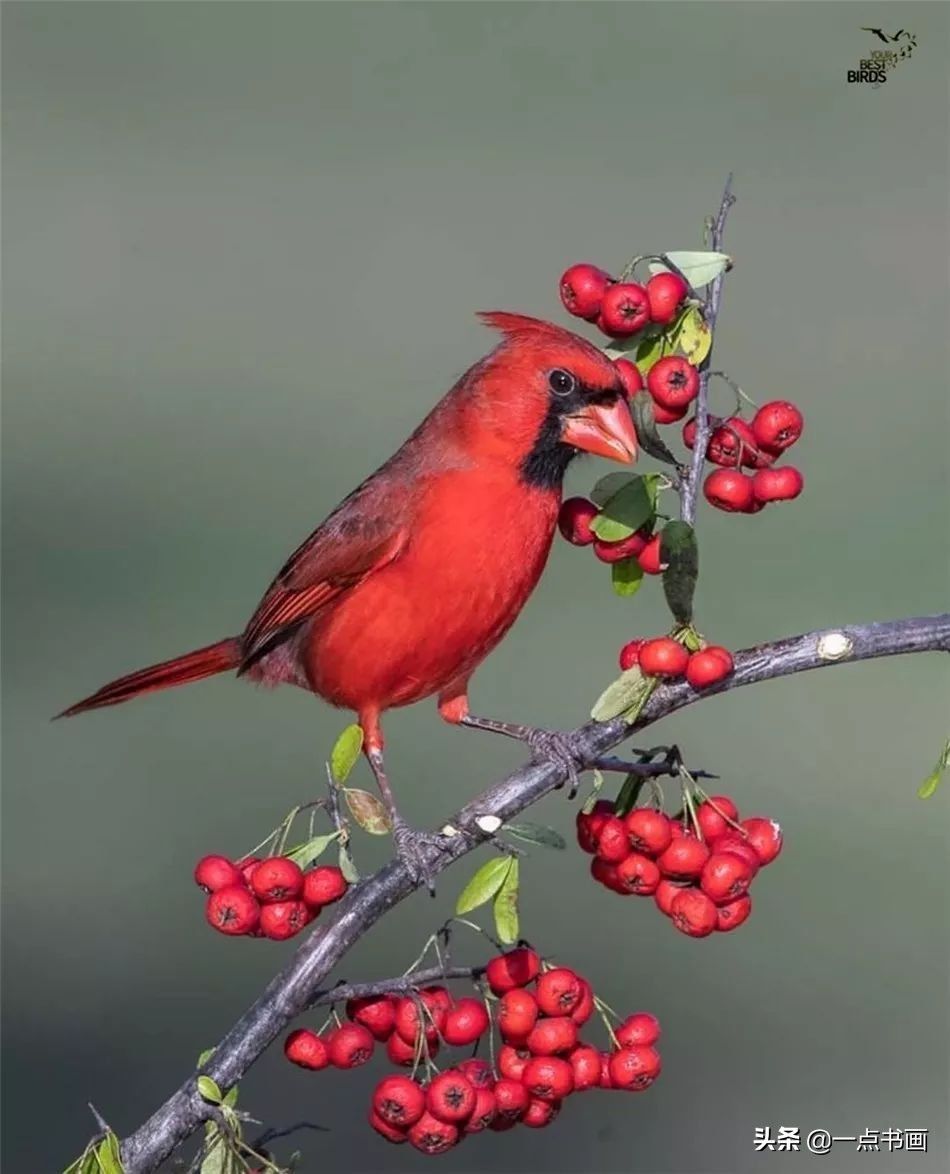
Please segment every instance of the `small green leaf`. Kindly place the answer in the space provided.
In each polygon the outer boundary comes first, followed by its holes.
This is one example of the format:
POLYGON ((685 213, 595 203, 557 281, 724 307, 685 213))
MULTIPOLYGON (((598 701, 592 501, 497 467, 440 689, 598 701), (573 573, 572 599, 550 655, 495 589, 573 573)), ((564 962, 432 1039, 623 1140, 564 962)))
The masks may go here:
POLYGON ((201 1052, 197 1061, 197 1067, 200 1068, 204 1066, 212 1056, 216 1049, 212 1047, 201 1052))
MULTIPOLYGON (((671 264, 676 266, 689 283, 695 288, 703 287, 718 276, 732 267, 732 260, 729 256, 718 252, 702 251, 672 251, 664 254, 671 264)), ((668 270, 667 266, 654 261, 648 266, 651 274, 668 270)))
POLYGON ((214 1104, 220 1104, 222 1100, 222 1094, 216 1082, 210 1077, 206 1075, 202 1075, 197 1078, 197 1086, 199 1094, 205 1101, 214 1104))
POLYGON ((604 785, 604 775, 599 769, 595 769, 592 773, 592 789, 581 809, 585 815, 592 812, 597 801, 598 796, 604 785))
POLYGON ((285 854, 302 869, 305 869, 324 852, 328 846, 339 838, 339 833, 330 833, 315 837, 285 854))
POLYGON ((458 898, 455 911, 457 915, 463 915, 486 903, 494 897, 504 883, 510 869, 513 858, 509 856, 495 856, 480 867, 465 886, 458 898))
POLYGON ((361 752, 364 738, 362 729, 359 725, 354 723, 346 727, 339 736, 331 752, 330 761, 331 772, 337 784, 342 784, 349 775, 357 761, 361 752))
POLYGON ((563 837, 556 831, 549 827, 530 822, 506 823, 503 830, 507 833, 523 841, 561 850, 566 849, 566 843, 563 837))
POLYGON ((615 815, 621 818, 625 816, 635 807, 641 791, 648 781, 646 777, 631 772, 626 777, 615 802, 615 815))
POLYGON ((393 825, 385 807, 379 799, 368 792, 359 789, 343 788, 343 794, 348 807, 354 819, 363 830, 373 835, 387 835, 393 825))
POLYGON ((636 558, 632 557, 612 564, 611 569, 613 591, 623 597, 634 595, 641 587, 644 576, 643 570, 636 558))
POLYGON ((634 475, 602 505, 601 513, 592 520, 591 528, 597 537, 607 542, 616 542, 630 536, 653 517, 655 511, 658 477, 654 475, 634 475))
POLYGON ((497 936, 505 944, 511 944, 517 941, 519 936, 518 893, 520 864, 516 857, 510 857, 508 870, 503 883, 496 896, 493 908, 494 919, 497 936))
POLYGON ((622 715, 626 723, 629 725, 635 724, 639 717, 642 710, 656 688, 658 683, 658 678, 645 678, 645 684, 643 689, 629 708, 624 711, 622 715))
POLYGON ((209 1122, 206 1127, 203 1154, 199 1174, 246 1174, 248 1167, 235 1152, 230 1140, 215 1122, 209 1122))
POLYGON ((620 472, 614 472, 604 476, 597 481, 590 493, 590 498, 596 505, 602 506, 639 475, 620 472))
POLYGON ((638 667, 634 667, 623 672, 602 694, 593 707, 591 715, 594 720, 606 722, 626 711, 637 703, 645 687, 652 684, 651 680, 645 677, 638 667))
POLYGON ((675 348, 671 337, 665 333, 643 338, 636 347, 634 360, 641 374, 645 379, 654 365, 662 358, 672 353, 675 348))
POLYGON ((918 788, 918 797, 922 799, 929 799, 934 795, 940 784, 943 775, 950 765, 950 739, 948 739, 933 770, 918 788))
POLYGON ((348 884, 354 884, 359 881, 360 875, 356 867, 347 845, 341 842, 338 857, 338 864, 344 877, 348 884))
POLYGON ((698 546, 693 528, 686 522, 673 520, 664 527, 661 538, 661 562, 667 564, 663 576, 663 588, 670 611, 679 624, 686 625, 691 623, 693 600, 698 574, 698 546))
POLYGON ((224 1107, 233 1109, 237 1102, 238 1098, 239 1086, 236 1084, 228 1090, 223 1099, 223 1103, 224 1107))
POLYGON ((645 390, 641 390, 631 398, 631 413, 640 446, 650 455, 669 464, 678 466, 679 463, 660 436, 656 424, 652 396, 645 390))
POLYGON ((712 334, 699 309, 695 306, 690 308, 684 318, 677 340, 678 348, 684 355, 690 363, 697 367, 704 361, 709 354, 712 347, 712 334))

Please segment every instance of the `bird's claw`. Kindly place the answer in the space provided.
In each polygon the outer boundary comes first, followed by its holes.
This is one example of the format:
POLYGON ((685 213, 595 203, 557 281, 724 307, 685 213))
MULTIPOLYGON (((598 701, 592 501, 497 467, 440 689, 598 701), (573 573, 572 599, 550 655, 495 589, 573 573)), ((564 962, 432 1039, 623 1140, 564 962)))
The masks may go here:
POLYGON ((535 728, 529 730, 524 739, 536 761, 552 761, 564 767, 568 773, 569 791, 568 796, 571 800, 576 796, 580 783, 580 758, 571 745, 570 735, 560 731, 535 728))
POLYGON ((400 817, 396 817, 393 822, 393 838, 397 857, 405 865, 415 885, 423 881, 431 896, 436 895, 431 866, 431 853, 441 852, 443 847, 442 837, 437 834, 411 827, 400 817))

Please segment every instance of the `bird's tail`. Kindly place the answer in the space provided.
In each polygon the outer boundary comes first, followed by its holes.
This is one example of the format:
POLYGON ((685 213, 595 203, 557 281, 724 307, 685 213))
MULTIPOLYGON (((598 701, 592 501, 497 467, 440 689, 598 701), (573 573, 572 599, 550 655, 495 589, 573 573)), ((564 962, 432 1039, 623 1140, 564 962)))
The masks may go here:
POLYGON ((121 703, 142 694, 188 683, 238 667, 241 659, 241 647, 239 638, 232 637, 164 662, 150 666, 106 684, 93 694, 64 710, 58 717, 68 717, 91 710, 121 703))

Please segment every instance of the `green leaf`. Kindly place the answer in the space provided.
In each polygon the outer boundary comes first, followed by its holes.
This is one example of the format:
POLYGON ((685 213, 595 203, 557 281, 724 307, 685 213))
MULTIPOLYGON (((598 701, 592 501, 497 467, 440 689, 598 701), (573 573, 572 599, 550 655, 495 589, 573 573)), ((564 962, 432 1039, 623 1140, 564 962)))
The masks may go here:
POLYGON ((220 1104, 223 1098, 220 1088, 212 1078, 206 1075, 202 1075, 197 1078, 197 1088, 200 1096, 206 1101, 213 1104, 220 1104))
POLYGON ((324 852, 328 846, 339 838, 339 833, 335 832, 317 836, 285 854, 302 869, 305 869, 324 852))
POLYGON ((659 477, 655 474, 633 476, 602 505, 601 513, 592 520, 591 528, 598 538, 608 542, 617 542, 629 536, 654 517, 659 477))
POLYGON ((223 1106, 233 1109, 238 1100, 239 1086, 235 1083, 226 1093, 223 1099, 223 1106))
POLYGON ((212 1056, 216 1050, 214 1046, 206 1049, 200 1053, 197 1062, 197 1067, 200 1068, 204 1066, 212 1056))
POLYGON ((599 769, 595 769, 592 773, 592 788, 590 793, 582 806, 582 810, 586 815, 592 812, 597 801, 598 796, 604 785, 604 775, 599 769))
POLYGON ((455 911, 457 915, 463 915, 486 903, 494 897, 504 883, 512 864, 513 856, 495 856, 480 867, 465 886, 458 898, 455 911))
POLYGON ((663 575, 663 588, 670 611, 680 625, 691 624, 693 599, 698 575, 698 546, 693 528, 686 522, 675 520, 667 523, 661 534, 661 562, 667 565, 663 575))
POLYGON ((643 570, 636 558, 632 557, 612 564, 611 569, 613 591, 620 596, 632 596, 640 589, 644 576, 643 570))
POLYGON ((338 863, 342 873, 348 884, 356 884, 360 879, 360 875, 356 867, 347 845, 341 842, 338 857, 338 863))
POLYGON ((331 772, 337 784, 342 784, 349 775, 357 761, 362 750, 364 737, 362 729, 359 725, 354 723, 346 727, 339 736, 331 752, 330 761, 331 772))
POLYGON ((629 813, 635 807, 641 793, 648 780, 645 776, 629 773, 626 777, 615 802, 615 814, 621 818, 629 813))
POLYGON ((602 506, 639 475, 620 472, 615 472, 606 475, 598 480, 590 492, 590 498, 596 505, 602 506))
POLYGON ((950 766, 950 739, 948 739, 933 770, 918 788, 918 797, 922 799, 929 799, 935 794, 944 773, 950 766))
POLYGON ((652 681, 644 676, 639 667, 635 666, 625 671, 603 692, 591 711, 592 719, 605 723, 636 705, 646 686, 652 686, 652 681))
POLYGON ((508 870, 503 883, 496 896, 493 908, 494 919, 497 936, 505 944, 512 944, 519 939, 518 893, 520 865, 517 857, 510 857, 508 870))
POLYGON ((656 425, 652 398, 646 390, 641 390, 634 395, 631 401, 631 412, 638 440, 644 451, 655 458, 676 466, 680 464, 661 438, 656 425))
MULTIPOLYGON (((702 287, 715 279, 720 274, 731 268, 732 260, 729 256, 718 252, 702 251, 672 251, 664 254, 671 264, 676 266, 689 283, 695 288, 702 287)), ((661 263, 653 262, 648 266, 651 274, 665 271, 669 268, 661 263)))
POLYGON ((643 338, 636 347, 634 361, 644 379, 655 364, 662 358, 672 353, 675 348, 672 338, 666 332, 654 336, 643 338))
POLYGON ((201 1162, 199 1174, 245 1174, 248 1168, 234 1150, 230 1140, 215 1122, 209 1122, 205 1129, 204 1156, 201 1162))
POLYGON ((363 790, 344 788, 343 794, 348 807, 354 819, 363 830, 373 835, 385 835, 391 830, 392 824, 390 816, 382 802, 375 796, 363 790))
POLYGON ((696 368, 706 359, 712 347, 712 333, 699 309, 694 306, 687 311, 677 338, 677 347, 696 368))
POLYGON ((561 850, 566 849, 566 843, 563 837, 556 831, 549 827, 530 822, 506 823, 503 830, 507 833, 523 841, 561 850))

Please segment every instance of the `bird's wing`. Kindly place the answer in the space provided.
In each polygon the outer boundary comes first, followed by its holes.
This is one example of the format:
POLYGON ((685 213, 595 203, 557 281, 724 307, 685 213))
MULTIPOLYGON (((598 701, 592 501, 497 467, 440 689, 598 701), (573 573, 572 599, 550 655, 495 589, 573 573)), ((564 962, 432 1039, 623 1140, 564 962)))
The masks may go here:
POLYGON ((292 630, 342 594, 397 557, 407 544, 408 528, 388 511, 364 511, 362 502, 354 495, 324 522, 291 556, 268 589, 246 628, 242 640, 243 657, 239 673, 243 672, 292 630))

